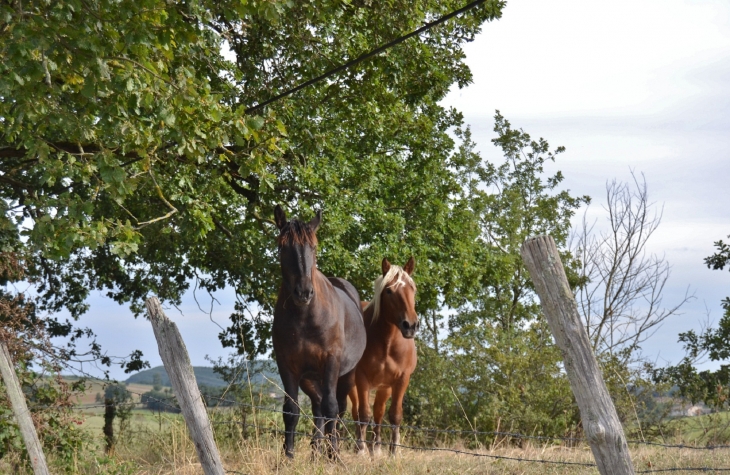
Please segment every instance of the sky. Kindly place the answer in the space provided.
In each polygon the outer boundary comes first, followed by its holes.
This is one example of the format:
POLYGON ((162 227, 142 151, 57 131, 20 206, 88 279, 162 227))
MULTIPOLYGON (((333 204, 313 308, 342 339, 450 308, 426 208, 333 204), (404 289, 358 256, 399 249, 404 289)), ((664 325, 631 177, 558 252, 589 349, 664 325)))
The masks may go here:
MULTIPOLYGON (((508 2, 501 19, 486 25, 474 42, 465 46, 466 60, 474 75, 472 85, 460 90, 455 88, 441 103, 461 109, 484 159, 498 161, 502 158, 491 142, 494 112, 498 109, 512 124, 535 137, 544 137, 553 147, 564 146, 568 150, 547 168, 550 174, 560 169, 565 177, 563 185, 573 194, 593 197, 587 216, 600 226, 604 218, 605 188, 607 180, 629 181, 632 172, 645 175, 650 199, 663 212, 662 222, 649 244, 651 252, 664 257, 672 267, 672 274, 664 293, 668 307, 690 290, 697 297, 681 309, 682 314, 671 318, 643 346, 644 355, 660 364, 675 363, 684 355, 676 337, 681 332, 700 329, 706 320, 717 322, 721 315, 720 299, 730 295, 730 272, 710 271, 702 260, 714 252, 713 242, 730 236, 730 1, 645 0, 598 2, 563 0, 513 0, 508 2)), ((227 354, 218 341, 219 325, 224 326, 233 307, 233 292, 229 290, 217 293, 211 312, 211 298, 202 292, 187 295, 179 309, 167 308, 167 315, 177 323, 194 365, 209 365, 204 356, 219 357, 227 354)), ((140 348, 153 367, 161 364, 150 322, 142 318, 134 319, 128 309, 98 295, 91 298, 91 309, 78 323, 95 328, 100 344, 112 355, 123 355, 140 348)), ((112 369, 110 376, 125 380, 122 370, 112 369)), ((86 366, 83 370, 101 376, 98 368, 86 366)))
POLYGON ((680 332, 700 329, 707 320, 717 322, 722 314, 720 299, 730 295, 730 272, 710 271, 702 261, 714 252, 713 243, 730 235, 730 48, 730 2, 658 0, 599 2, 516 0, 508 3, 502 19, 485 26, 481 35, 464 49, 475 79, 467 89, 453 90, 444 102, 461 110, 485 159, 502 160, 492 143, 494 113, 497 108, 510 122, 535 138, 543 137, 554 147, 562 144, 566 149, 549 171, 563 171, 564 185, 574 195, 591 195, 592 201, 587 216, 599 226, 605 221, 605 188, 607 180, 630 181, 632 172, 645 175, 650 200, 663 212, 662 223, 648 244, 651 252, 664 257, 673 270, 664 293, 667 306, 682 299, 687 289, 697 297, 681 308, 681 315, 669 318, 658 332, 643 345, 644 355, 660 364, 676 363, 684 354, 677 338, 680 332))

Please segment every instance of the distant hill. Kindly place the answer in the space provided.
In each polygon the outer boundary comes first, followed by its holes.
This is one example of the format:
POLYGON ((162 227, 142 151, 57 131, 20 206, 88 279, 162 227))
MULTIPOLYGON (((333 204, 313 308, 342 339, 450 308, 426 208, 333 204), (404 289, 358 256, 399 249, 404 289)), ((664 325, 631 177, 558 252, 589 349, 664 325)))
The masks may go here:
MULTIPOLYGON (((242 373, 241 380, 245 382, 249 377, 252 384, 258 385, 266 381, 265 377, 278 382, 279 378, 274 362, 266 359, 249 362, 248 378, 245 369, 242 373)), ((130 383, 152 385, 154 384, 154 374, 160 374, 160 384, 167 387, 171 386, 170 379, 163 365, 150 369, 141 371, 129 377, 125 382, 130 383)), ((220 387, 225 387, 227 384, 218 374, 214 372, 212 367, 198 366, 193 367, 195 376, 199 386, 220 387)))

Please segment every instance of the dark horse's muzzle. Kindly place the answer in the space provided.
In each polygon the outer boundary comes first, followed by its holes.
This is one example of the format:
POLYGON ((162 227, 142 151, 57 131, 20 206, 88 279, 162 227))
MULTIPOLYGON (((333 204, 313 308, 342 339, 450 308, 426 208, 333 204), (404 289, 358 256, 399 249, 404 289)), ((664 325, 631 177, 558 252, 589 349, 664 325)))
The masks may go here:
POLYGON ((312 301, 313 295, 308 295, 310 296, 295 296, 294 299, 294 303, 298 306, 305 306, 309 304, 312 301))
POLYGON ((309 304, 312 300, 314 295, 314 289, 310 288, 296 288, 292 294, 293 295, 293 299, 296 305, 301 306, 305 306, 309 304))

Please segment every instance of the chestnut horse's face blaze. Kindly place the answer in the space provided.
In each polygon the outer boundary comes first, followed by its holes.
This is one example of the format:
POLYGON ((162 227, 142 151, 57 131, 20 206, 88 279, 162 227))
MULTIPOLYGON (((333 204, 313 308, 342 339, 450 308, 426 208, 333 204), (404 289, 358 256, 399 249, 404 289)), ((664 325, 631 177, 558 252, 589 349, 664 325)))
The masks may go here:
POLYGON ((299 306, 307 306, 312 300, 315 293, 313 282, 313 273, 316 267, 316 232, 321 220, 321 211, 308 223, 303 223, 296 220, 288 221, 281 207, 277 206, 275 211, 276 225, 280 229, 279 244, 279 253, 284 287, 292 297, 295 304, 299 306))
MULTIPOLYGON (((381 294, 380 313, 401 331, 403 337, 409 339, 414 338, 419 326, 419 322, 415 307, 415 294, 416 290, 412 282, 399 282, 395 281, 387 284, 383 289, 381 294)), ((412 256, 402 270, 410 276, 414 272, 415 262, 412 256)), ((387 274, 391 266, 387 259, 383 259, 382 267, 384 276, 387 274)))

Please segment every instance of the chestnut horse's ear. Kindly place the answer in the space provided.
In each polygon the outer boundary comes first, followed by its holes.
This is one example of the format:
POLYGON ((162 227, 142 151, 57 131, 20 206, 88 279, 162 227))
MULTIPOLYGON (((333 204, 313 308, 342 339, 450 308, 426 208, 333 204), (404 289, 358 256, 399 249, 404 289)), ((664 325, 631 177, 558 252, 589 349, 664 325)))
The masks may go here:
POLYGON ((382 272, 384 277, 390 269, 391 267, 391 263, 386 259, 388 258, 383 258, 382 265, 382 272))
POLYGON ((309 222, 309 226, 313 232, 317 231, 321 223, 322 217, 322 211, 318 210, 315 217, 309 222))
POLYGON ((415 261, 413 256, 412 255, 406 264, 403 268, 406 273, 410 275, 412 275, 414 271, 415 267, 415 261))
POLYGON ((277 204, 275 208, 275 213, 274 211, 276 225, 280 230, 286 225, 287 221, 286 215, 284 211, 281 206, 277 204))

